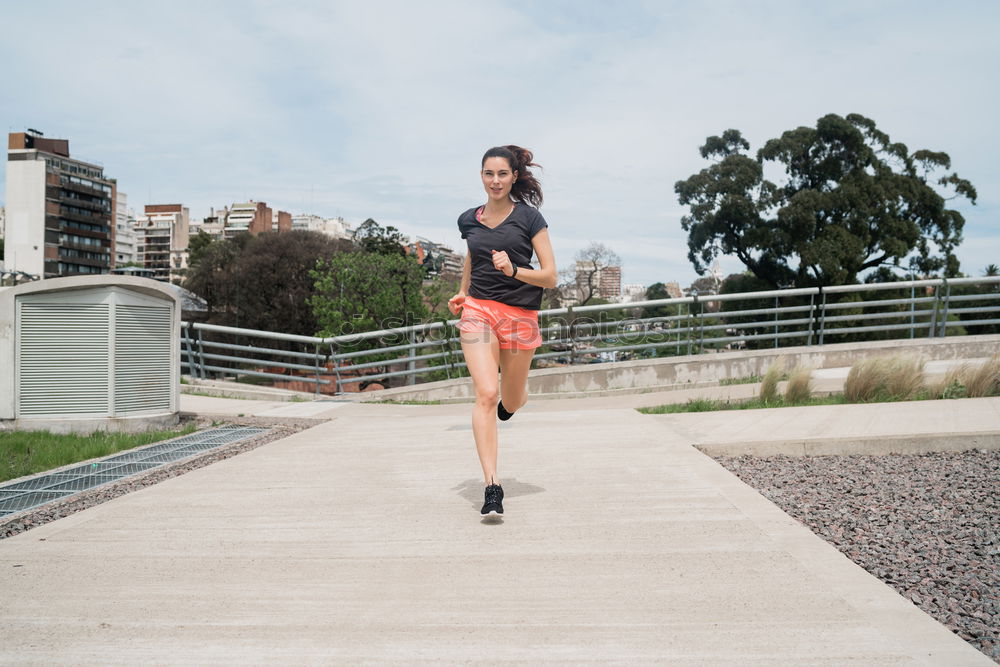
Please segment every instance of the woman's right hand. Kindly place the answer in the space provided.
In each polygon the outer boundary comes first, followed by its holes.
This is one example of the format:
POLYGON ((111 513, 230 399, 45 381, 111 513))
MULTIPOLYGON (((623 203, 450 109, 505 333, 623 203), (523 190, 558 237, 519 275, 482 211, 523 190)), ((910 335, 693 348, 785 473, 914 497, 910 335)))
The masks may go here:
POLYGON ((449 299, 448 304, 449 311, 454 315, 458 315, 459 312, 463 307, 466 296, 465 292, 459 292, 449 299))

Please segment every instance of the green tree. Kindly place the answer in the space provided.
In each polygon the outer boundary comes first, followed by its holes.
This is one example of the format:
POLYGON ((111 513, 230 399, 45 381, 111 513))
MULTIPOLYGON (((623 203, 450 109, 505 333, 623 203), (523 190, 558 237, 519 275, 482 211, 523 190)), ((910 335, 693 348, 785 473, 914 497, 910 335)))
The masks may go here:
POLYGON ((4 258, 4 238, 0 236, 0 258, 4 258))
MULTIPOLYGON (((315 283, 315 294, 309 299, 321 336, 341 335, 411 325, 425 319, 426 312, 421 293, 423 270, 412 256, 368 252, 341 253, 321 261, 311 274, 315 283)), ((367 348, 368 344, 362 343, 358 347, 367 348)))
POLYGON ((894 142, 869 119, 855 113, 843 118, 832 113, 818 120, 815 128, 802 126, 766 143, 753 158, 746 153, 751 146, 737 129, 729 129, 720 136, 709 137, 699 152, 716 163, 674 185, 681 205, 690 206, 690 213, 682 218, 682 228, 688 232, 689 259, 700 274, 718 254, 736 255, 751 272, 770 287, 829 285, 855 283, 859 274, 886 263, 897 265, 909 257, 914 270, 924 274, 940 272, 949 277, 958 274, 959 265, 954 251, 962 239, 963 215, 947 207, 950 200, 961 196, 975 204, 976 191, 970 182, 948 171, 952 166, 948 154, 923 150, 911 151, 903 144, 894 142), (772 164, 786 172, 785 182, 779 185, 764 178, 765 165, 772 164))
POLYGON ((360 225, 355 234, 355 240, 362 250, 369 253, 392 255, 405 255, 405 238, 399 230, 392 225, 384 227, 369 217, 360 225))
POLYGON ((213 243, 204 248, 197 265, 193 266, 185 276, 183 287, 205 299, 211 321, 222 324, 229 324, 227 315, 233 311, 232 302, 236 287, 231 275, 232 270, 243 249, 252 239, 249 233, 241 233, 232 238, 213 243))
POLYGON ((240 254, 229 275, 232 285, 229 294, 234 313, 233 324, 240 327, 309 336, 314 335, 319 325, 307 300, 314 294, 314 280, 311 274, 319 262, 341 254, 355 254, 354 245, 347 241, 332 238, 319 232, 302 230, 293 230, 279 233, 268 232, 252 238, 240 254))
POLYGON ((241 233, 230 239, 213 242, 204 247, 198 263, 189 269, 183 286, 205 299, 208 304, 211 322, 232 326, 312 336, 319 327, 307 301, 313 293, 314 281, 310 273, 319 261, 339 253, 354 252, 354 245, 347 241, 331 238, 318 232, 294 230, 280 233, 267 233, 256 236, 241 233))
POLYGON ((188 263, 189 269, 195 267, 201 259, 207 249, 214 241, 213 237, 207 233, 201 228, 196 235, 190 238, 188 246, 188 252, 189 256, 188 263))
POLYGON ((424 280, 422 287, 422 297, 429 319, 433 321, 447 320, 455 318, 448 308, 448 300, 457 293, 460 285, 460 278, 453 276, 439 274, 431 280, 424 280))
MULTIPOLYGON (((678 314, 679 310, 677 305, 661 305, 663 306, 646 307, 642 309, 641 317, 645 318, 658 317, 666 317, 678 314)), ((647 287, 646 291, 645 300, 659 300, 672 298, 666 286, 663 282, 657 282, 647 287)))

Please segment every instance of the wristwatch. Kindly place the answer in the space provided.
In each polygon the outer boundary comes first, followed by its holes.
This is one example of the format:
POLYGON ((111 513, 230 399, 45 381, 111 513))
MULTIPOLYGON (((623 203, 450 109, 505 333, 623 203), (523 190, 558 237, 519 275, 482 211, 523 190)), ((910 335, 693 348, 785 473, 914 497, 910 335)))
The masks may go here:
POLYGON ((516 277, 516 275, 518 271, 518 266, 516 265, 512 265, 513 267, 513 271, 510 277, 512 278, 516 277))

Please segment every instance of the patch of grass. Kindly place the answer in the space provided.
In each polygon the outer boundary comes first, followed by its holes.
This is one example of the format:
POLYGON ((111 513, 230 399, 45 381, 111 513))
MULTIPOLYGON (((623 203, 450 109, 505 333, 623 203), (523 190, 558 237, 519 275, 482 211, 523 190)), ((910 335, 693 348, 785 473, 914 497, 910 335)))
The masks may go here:
POLYGON ((383 399, 385 400, 371 401, 366 401, 367 403, 380 404, 411 405, 439 405, 443 402, 439 400, 430 400, 426 401, 418 400, 401 400, 383 399))
POLYGON ((1000 352, 979 366, 969 368, 965 376, 966 396, 971 397, 981 397, 992 396, 1000 394, 1000 352))
POLYGON ((890 357, 875 357, 863 360, 853 365, 845 382, 844 393, 849 402, 855 403, 912 400, 923 391, 924 361, 915 357, 894 356, 890 357))
POLYGON ((719 381, 719 386, 726 386, 746 384, 753 384, 761 382, 762 377, 757 375, 748 376, 739 378, 727 378, 719 381))
POLYGON ((996 354, 979 366, 967 363, 950 369, 942 380, 927 389, 930 397, 940 399, 967 398, 983 397, 1000 395, 1000 354, 996 354))
POLYGON ((791 374, 786 385, 784 398, 787 403, 794 404, 799 404, 808 400, 811 396, 813 388, 812 381, 812 369, 807 367, 797 367, 791 374))
POLYGON ((110 455, 120 451, 192 433, 196 428, 193 423, 180 429, 141 433, 115 433, 95 432, 90 435, 66 435, 54 434, 44 431, 0 431, 0 482, 45 471, 78 462, 110 455))
POLYGON ((951 368, 942 379, 927 389, 929 397, 935 399, 956 399, 966 397, 966 388, 964 382, 964 377, 967 373, 966 364, 961 366, 951 368))
POLYGON ((728 410, 740 410, 785 407, 795 407, 844 404, 846 402, 842 394, 821 397, 812 397, 798 403, 790 403, 780 398, 770 401, 765 401, 759 398, 733 402, 710 399, 694 399, 682 404, 672 404, 636 409, 645 414, 671 414, 693 412, 704 412, 728 410))
POLYGON ((784 374, 784 361, 779 358, 772 363, 767 370, 761 382, 759 397, 763 402, 768 403, 778 400, 778 384, 781 380, 784 374))

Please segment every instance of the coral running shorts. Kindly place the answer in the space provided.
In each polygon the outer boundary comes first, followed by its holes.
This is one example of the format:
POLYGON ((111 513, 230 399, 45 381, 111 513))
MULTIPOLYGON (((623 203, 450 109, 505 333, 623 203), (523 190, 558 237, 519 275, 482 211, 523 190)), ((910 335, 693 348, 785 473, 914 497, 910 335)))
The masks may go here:
POLYGON ((538 325, 537 311, 522 308, 491 300, 479 299, 467 296, 464 301, 461 317, 457 328, 464 333, 470 334, 492 332, 498 338, 500 349, 513 349, 522 350, 534 349, 540 346, 542 341, 538 325))

